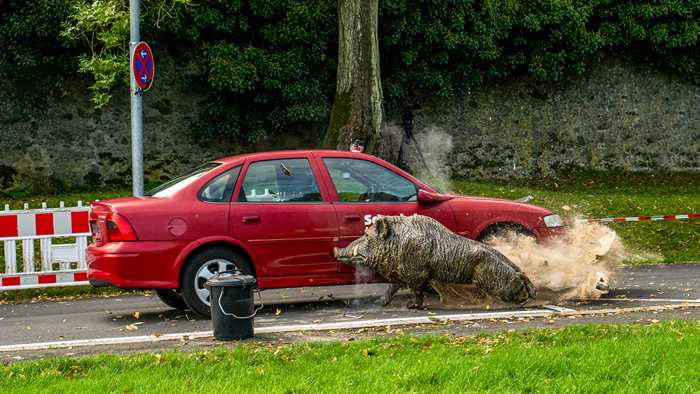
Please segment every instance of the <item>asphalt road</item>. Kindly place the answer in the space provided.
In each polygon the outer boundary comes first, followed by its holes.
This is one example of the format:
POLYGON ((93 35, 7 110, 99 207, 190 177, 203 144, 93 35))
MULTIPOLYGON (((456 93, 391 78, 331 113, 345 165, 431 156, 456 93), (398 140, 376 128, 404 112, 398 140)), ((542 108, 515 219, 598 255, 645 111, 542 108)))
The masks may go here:
MULTIPOLYGON (((118 297, 85 299, 74 301, 27 303, 0 305, 0 346, 81 339, 122 337, 205 331, 211 329, 210 321, 199 319, 189 313, 170 309, 154 296, 131 295, 118 297)), ((405 309, 406 296, 399 296, 387 307, 379 306, 374 300, 384 292, 385 284, 289 289, 263 292, 263 298, 267 304, 254 320, 256 329, 296 324, 310 324, 418 317, 436 317, 468 312, 494 312, 476 308, 456 309, 443 306, 435 296, 426 298, 426 309, 416 311, 405 309)), ((567 311, 607 310, 611 308, 625 308, 700 302, 700 264, 662 265, 624 268, 620 273, 615 289, 607 296, 599 300, 569 302, 557 305, 567 311)), ((664 318, 688 318, 689 312, 680 310, 676 313, 664 312, 664 318)), ((542 310, 542 305, 530 308, 505 308, 506 311, 542 310)), ((611 313, 607 313, 613 323, 617 318, 611 313)))

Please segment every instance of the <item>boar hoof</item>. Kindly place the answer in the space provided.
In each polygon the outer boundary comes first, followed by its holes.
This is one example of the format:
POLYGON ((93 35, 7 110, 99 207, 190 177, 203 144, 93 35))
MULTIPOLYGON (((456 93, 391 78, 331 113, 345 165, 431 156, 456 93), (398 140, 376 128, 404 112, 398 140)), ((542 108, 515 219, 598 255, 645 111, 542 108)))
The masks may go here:
POLYGON ((423 304, 423 296, 422 289, 418 289, 420 290, 413 290, 413 302, 410 302, 407 306, 408 309, 418 309, 422 308, 423 304))
POLYGON ((401 285, 396 283, 392 283, 387 289, 384 295, 383 300, 383 306, 388 306, 391 302, 394 296, 399 289, 400 289, 401 285))

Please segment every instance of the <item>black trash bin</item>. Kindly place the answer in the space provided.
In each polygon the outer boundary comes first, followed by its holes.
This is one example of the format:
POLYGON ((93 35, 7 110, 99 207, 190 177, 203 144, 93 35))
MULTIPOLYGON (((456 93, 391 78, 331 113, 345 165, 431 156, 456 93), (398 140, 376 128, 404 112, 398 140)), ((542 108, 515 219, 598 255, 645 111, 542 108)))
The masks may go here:
POLYGON ((256 279, 250 275, 246 275, 239 271, 225 271, 208 280, 205 285, 210 290, 211 317, 214 337, 218 340, 233 340, 249 338, 253 336, 253 319, 258 310, 262 308, 262 302, 258 309, 254 308, 253 292, 256 286, 256 279))

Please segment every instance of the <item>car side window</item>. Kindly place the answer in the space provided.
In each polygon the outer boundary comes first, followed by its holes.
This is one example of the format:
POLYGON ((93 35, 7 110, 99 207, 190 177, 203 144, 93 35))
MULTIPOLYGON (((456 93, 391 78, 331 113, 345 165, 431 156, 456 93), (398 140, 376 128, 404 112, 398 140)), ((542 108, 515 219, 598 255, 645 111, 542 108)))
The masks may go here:
POLYGON ((207 202, 230 202, 234 188, 242 166, 238 166, 227 171, 219 175, 207 183, 199 192, 199 200, 207 202))
POLYGON ((386 168, 366 160, 345 158, 324 158, 323 160, 329 172, 339 198, 340 202, 404 202, 417 200, 417 187, 407 179, 386 168))
POLYGON ((285 159, 283 160, 273 160, 254 162, 249 165, 238 198, 238 202, 262 202, 269 203, 292 202, 313 202, 322 201, 320 191, 308 159, 285 159))

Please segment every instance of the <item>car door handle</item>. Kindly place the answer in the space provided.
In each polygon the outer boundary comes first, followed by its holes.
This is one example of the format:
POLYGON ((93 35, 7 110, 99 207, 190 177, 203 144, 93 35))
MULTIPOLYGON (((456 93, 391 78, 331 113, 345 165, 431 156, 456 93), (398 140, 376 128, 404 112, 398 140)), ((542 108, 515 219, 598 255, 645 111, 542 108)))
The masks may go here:
POLYGON ((361 219, 359 215, 347 215, 344 217, 345 221, 359 221, 361 219))
POLYGON ((260 221, 260 217, 256 215, 257 216, 243 216, 242 221, 244 223, 249 223, 258 222, 260 221))

